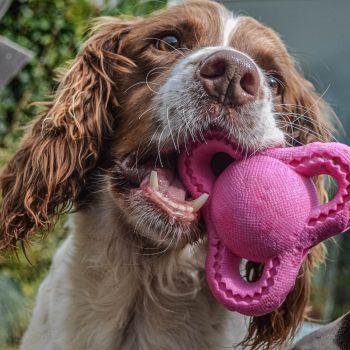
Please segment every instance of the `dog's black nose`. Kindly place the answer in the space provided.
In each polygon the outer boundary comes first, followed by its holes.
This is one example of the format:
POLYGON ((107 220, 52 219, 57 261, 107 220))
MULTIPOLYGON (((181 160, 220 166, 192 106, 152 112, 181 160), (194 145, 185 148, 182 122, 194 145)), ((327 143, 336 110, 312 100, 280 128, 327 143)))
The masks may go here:
POLYGON ((260 79, 258 71, 253 61, 248 57, 237 51, 222 50, 208 56, 202 63, 199 69, 199 78, 208 95, 213 97, 218 98, 219 102, 226 105, 241 106, 255 100, 260 84, 260 79))

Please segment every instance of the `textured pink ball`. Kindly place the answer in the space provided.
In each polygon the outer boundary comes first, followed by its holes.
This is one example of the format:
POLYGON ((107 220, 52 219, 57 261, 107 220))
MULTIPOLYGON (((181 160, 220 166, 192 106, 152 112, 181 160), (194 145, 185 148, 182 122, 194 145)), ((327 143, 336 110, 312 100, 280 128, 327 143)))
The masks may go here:
POLYGON ((235 254, 251 261, 261 262, 283 252, 293 245, 299 238, 311 209, 311 201, 310 190, 316 192, 310 179, 300 175, 289 166, 277 159, 265 156, 257 156, 246 160, 234 163, 225 170, 217 180, 214 186, 213 193, 210 203, 211 219, 214 226, 220 228, 217 233, 227 247, 235 254), (265 248, 266 239, 271 243, 265 248))

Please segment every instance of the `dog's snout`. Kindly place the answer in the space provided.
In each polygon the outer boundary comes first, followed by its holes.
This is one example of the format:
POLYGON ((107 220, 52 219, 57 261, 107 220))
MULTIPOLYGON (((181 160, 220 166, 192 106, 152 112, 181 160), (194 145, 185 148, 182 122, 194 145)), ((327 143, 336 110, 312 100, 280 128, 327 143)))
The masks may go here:
POLYGON ((260 83, 259 74, 255 64, 250 58, 239 52, 235 51, 222 50, 210 55, 204 60, 199 69, 199 78, 208 95, 212 97, 218 98, 221 103, 236 106, 241 106, 255 100, 257 95, 260 83))

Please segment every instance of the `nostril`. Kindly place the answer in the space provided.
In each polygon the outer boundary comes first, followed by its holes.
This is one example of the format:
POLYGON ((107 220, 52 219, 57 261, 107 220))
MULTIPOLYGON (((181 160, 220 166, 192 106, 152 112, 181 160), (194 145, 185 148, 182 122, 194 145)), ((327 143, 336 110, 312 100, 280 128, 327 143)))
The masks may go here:
POLYGON ((218 59, 213 59, 204 63, 200 70, 200 74, 202 78, 208 79, 212 79, 224 76, 226 72, 227 66, 226 68, 226 63, 224 60, 218 59))
POLYGON ((255 74, 251 72, 247 72, 241 77, 240 84, 241 88, 247 93, 252 96, 255 96, 257 92, 258 86, 258 80, 255 74))

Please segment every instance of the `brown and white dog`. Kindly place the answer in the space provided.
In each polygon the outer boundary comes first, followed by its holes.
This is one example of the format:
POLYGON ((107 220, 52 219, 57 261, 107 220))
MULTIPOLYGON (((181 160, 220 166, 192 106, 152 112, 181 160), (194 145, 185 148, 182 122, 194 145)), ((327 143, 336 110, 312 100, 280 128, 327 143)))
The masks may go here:
MULTIPOLYGON (((226 311, 213 299, 206 285, 203 263, 205 258, 205 232, 197 212, 204 200, 190 201, 177 175, 176 166, 177 153, 192 139, 203 140, 203 135, 208 128, 219 128, 249 153, 277 144, 298 145, 318 140, 327 141, 330 136, 325 104, 314 91, 313 86, 301 76, 281 40, 273 30, 251 18, 236 16, 217 3, 205 1, 191 1, 146 17, 128 20, 101 18, 79 54, 63 75, 54 97, 31 127, 20 148, 9 162, 1 177, 2 201, 0 229, 2 250, 27 241, 36 231, 51 228, 59 215, 73 208, 71 233, 55 254, 50 272, 40 287, 31 322, 22 342, 21 350, 143 349, 182 350, 236 348, 234 344, 245 338, 247 346, 267 348, 282 344, 297 328, 303 317, 308 298, 310 269, 322 258, 322 248, 315 248, 305 263, 295 286, 282 307, 270 315, 250 319, 246 334, 238 324, 242 317, 226 311)), ((320 196, 324 192, 319 181, 320 196)))

